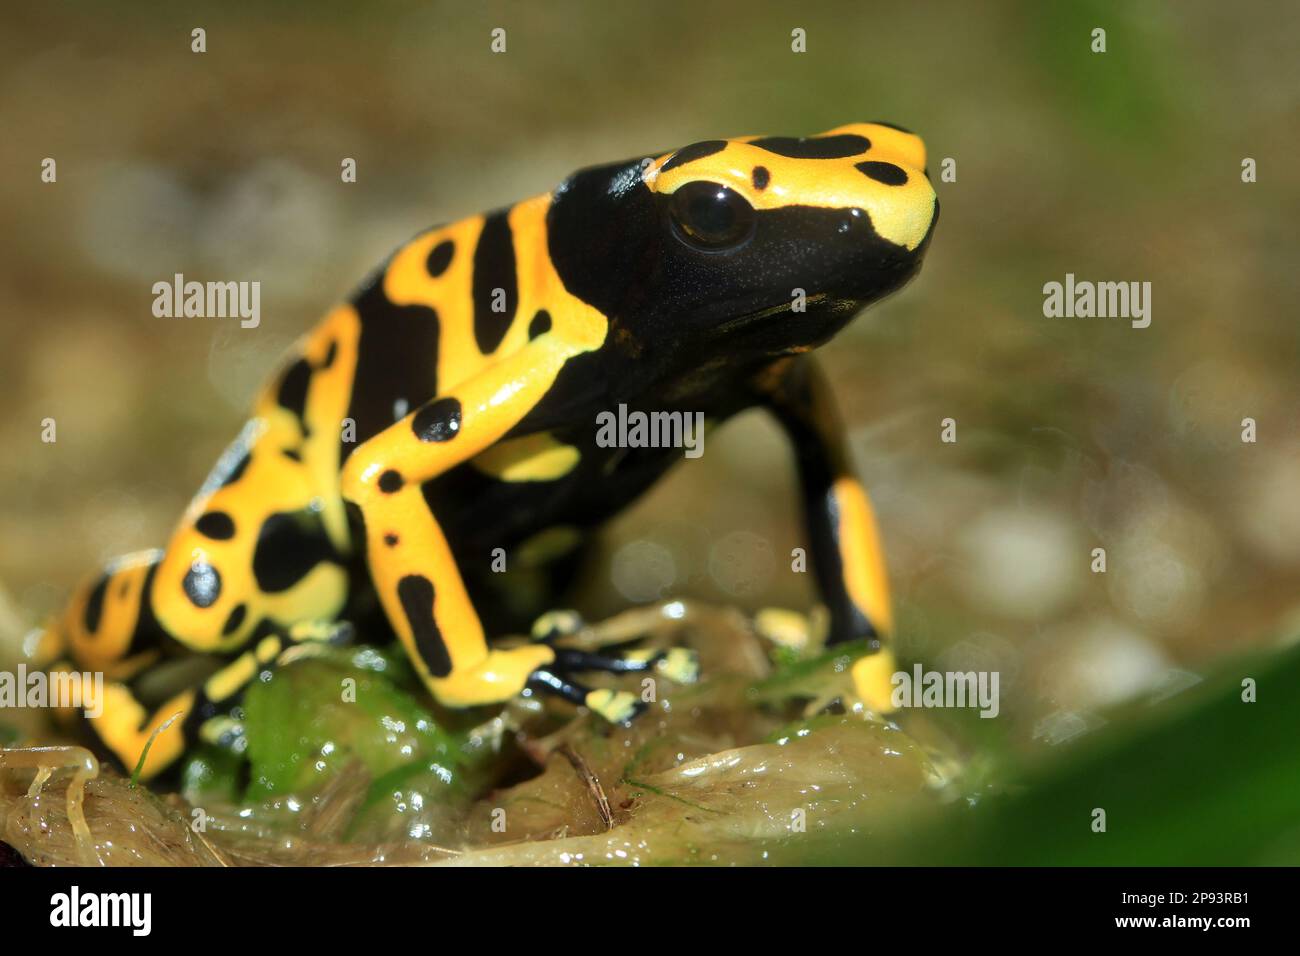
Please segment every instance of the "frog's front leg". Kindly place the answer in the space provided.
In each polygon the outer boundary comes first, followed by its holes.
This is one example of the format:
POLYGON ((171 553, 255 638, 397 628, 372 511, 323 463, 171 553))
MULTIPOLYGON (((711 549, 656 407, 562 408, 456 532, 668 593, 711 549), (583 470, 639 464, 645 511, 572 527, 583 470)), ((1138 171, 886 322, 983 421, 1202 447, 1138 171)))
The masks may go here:
POLYGON ((848 452, 831 392, 817 364, 810 356, 802 356, 774 365, 758 383, 764 401, 791 440, 796 456, 814 569, 820 592, 830 612, 829 644, 864 638, 879 652, 858 662, 853 671, 860 695, 877 710, 889 710, 889 679, 894 669, 893 656, 881 643, 892 633, 893 620, 884 559, 874 512, 864 486, 851 471, 848 452))
MULTIPOLYGON (((545 396, 566 360, 582 350, 545 334, 517 353, 414 411, 356 449, 347 460, 342 477, 343 498, 360 511, 371 578, 389 620, 416 669, 436 698, 447 706, 464 707, 505 701, 523 690, 533 675, 556 663, 556 652, 544 642, 506 649, 491 649, 444 534, 422 495, 421 484, 474 457, 506 436, 545 396)), ((618 720, 626 715, 628 701, 566 681, 547 681, 540 683, 618 720)))

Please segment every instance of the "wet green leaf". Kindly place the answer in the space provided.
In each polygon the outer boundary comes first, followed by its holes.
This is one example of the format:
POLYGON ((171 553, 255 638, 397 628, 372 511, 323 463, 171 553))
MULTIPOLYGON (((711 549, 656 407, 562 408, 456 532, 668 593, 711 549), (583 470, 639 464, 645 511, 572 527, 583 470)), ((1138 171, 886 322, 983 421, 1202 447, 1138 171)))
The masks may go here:
POLYGON ((377 658, 363 658, 359 667, 355 653, 349 657, 330 657, 302 661, 275 671, 270 680, 252 686, 246 696, 244 726, 251 769, 250 798, 293 792, 309 792, 357 760, 373 780, 413 766, 426 767, 435 763, 451 771, 451 782, 468 763, 463 751, 463 740, 440 727, 433 715, 387 677, 377 658))

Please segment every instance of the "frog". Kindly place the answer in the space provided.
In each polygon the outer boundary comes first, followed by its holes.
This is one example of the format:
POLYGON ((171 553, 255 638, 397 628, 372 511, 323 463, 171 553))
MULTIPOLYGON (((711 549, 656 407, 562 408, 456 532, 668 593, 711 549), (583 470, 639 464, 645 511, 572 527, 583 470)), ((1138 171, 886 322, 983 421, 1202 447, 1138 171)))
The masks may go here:
POLYGON ((247 686, 287 656, 340 640, 351 622, 375 619, 391 633, 437 706, 455 709, 504 704, 520 695, 554 695, 615 724, 637 718, 645 703, 631 691, 583 684, 584 673, 657 673, 685 682, 697 677, 690 651, 572 650, 553 639, 574 616, 546 609, 572 582, 599 529, 656 483, 683 455, 673 447, 621 447, 597 439, 597 420, 612 409, 702 415, 709 431, 750 408, 768 411, 793 447, 813 577, 828 618, 827 643, 866 641, 862 694, 886 711, 893 621, 882 546, 873 506, 854 469, 830 385, 812 354, 861 312, 917 275, 939 214, 921 137, 893 123, 850 123, 816 135, 719 138, 577 171, 552 190, 506 207, 421 231, 399 247, 296 344, 255 400, 251 416, 193 497, 165 547, 126 555, 87 577, 40 635, 40 654, 52 667, 104 673, 101 712, 86 718, 101 747, 147 780, 176 765, 196 741, 221 734, 247 686), (140 685, 179 653, 212 661, 211 674, 148 706, 140 685))

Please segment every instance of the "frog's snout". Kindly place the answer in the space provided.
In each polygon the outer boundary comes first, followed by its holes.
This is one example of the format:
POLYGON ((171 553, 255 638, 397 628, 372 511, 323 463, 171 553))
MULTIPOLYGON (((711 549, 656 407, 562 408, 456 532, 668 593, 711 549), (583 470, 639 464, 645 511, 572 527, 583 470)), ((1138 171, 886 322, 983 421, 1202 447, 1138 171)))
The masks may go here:
POLYGON ((859 204, 843 210, 837 228, 845 257, 837 279, 831 282, 836 298, 849 299, 866 305, 900 288, 916 275, 920 268, 939 215, 939 201, 927 184, 926 190, 916 189, 912 195, 889 198, 873 194, 862 198, 859 204))

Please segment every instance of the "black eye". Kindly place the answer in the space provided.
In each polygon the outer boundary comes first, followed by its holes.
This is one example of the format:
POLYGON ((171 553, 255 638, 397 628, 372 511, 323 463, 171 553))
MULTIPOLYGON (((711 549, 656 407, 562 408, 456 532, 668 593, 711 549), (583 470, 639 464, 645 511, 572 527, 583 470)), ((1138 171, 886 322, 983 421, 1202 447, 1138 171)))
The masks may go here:
POLYGON ((695 181, 683 185, 673 193, 669 208, 676 232, 684 242, 695 248, 707 251, 720 251, 734 247, 748 239, 754 229, 755 215, 753 207, 739 194, 725 186, 705 181, 695 181))

